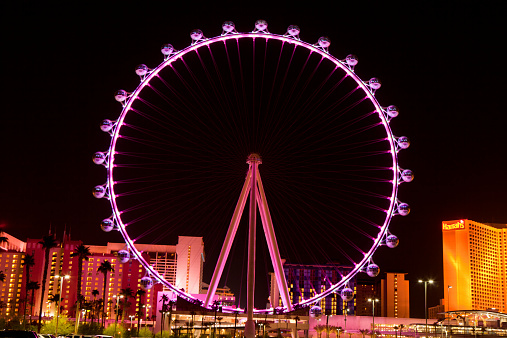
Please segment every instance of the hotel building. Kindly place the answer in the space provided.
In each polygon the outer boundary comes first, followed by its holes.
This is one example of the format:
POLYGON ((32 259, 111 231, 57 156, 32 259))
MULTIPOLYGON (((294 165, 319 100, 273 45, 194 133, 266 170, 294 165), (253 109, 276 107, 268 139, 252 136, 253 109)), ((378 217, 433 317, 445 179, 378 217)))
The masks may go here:
POLYGON ((445 303, 450 311, 467 309, 478 310, 495 309, 503 313, 507 313, 507 224, 481 223, 465 219, 442 222, 444 280, 444 290, 445 303))
POLYGON ((387 272, 381 282, 381 317, 410 318, 409 299, 409 281, 405 279, 406 273, 392 272, 387 272))
MULTIPOLYGON (((330 285, 338 283, 344 274, 350 271, 353 267, 336 264, 315 265, 282 263, 285 276, 289 289, 289 295, 292 303, 299 303, 303 300, 312 297, 325 291, 330 285)), ((341 298, 339 294, 333 293, 319 301, 322 314, 333 315, 346 313, 355 314, 355 298, 349 302, 344 302, 341 298)), ((275 300, 274 305, 272 301, 271 306, 277 307, 282 306, 282 302, 274 273, 271 274, 270 301, 275 300)), ((349 287, 355 290, 355 278, 349 282, 349 287)))
MULTIPOLYGON (((33 299, 30 292, 28 298, 33 307, 27 306, 28 313, 33 310, 33 316, 38 316, 40 300, 43 296, 43 316, 54 316, 56 303, 49 301, 53 295, 62 293, 61 312, 75 317, 75 305, 77 297, 77 280, 81 277, 81 293, 88 302, 97 299, 105 299, 107 317, 112 318, 118 297, 124 290, 130 288, 134 293, 141 288, 141 278, 147 275, 146 271, 137 260, 132 259, 125 263, 120 263, 116 252, 125 248, 125 243, 109 243, 105 246, 88 246, 91 254, 88 259, 83 261, 82 274, 78 276, 79 257, 71 257, 72 252, 83 242, 70 240, 70 236, 64 235, 63 240, 58 246, 50 250, 50 269, 46 283, 45 294, 41 296, 42 288, 35 291, 33 299), (105 260, 110 262, 114 270, 105 275, 97 270, 105 260), (61 279, 56 276, 69 275, 69 279, 61 279), (106 278, 106 294, 104 295, 104 278, 106 278)), ((198 293, 201 289, 204 254, 204 245, 201 237, 191 237, 179 236, 177 245, 160 245, 136 244, 136 248, 142 253, 144 259, 169 282, 179 288, 189 293, 198 293)), ((12 284, 12 288, 4 287, 5 303, 24 298, 26 285, 24 269, 21 265, 25 253, 15 252, 0 252, 0 264, 17 264, 17 268, 12 267, 13 273, 9 270, 16 280, 6 280, 5 286, 12 284), (20 256, 16 262, 14 255, 20 256)), ((162 284, 155 284, 152 289, 147 290, 143 297, 135 296, 130 299, 131 305, 128 309, 129 314, 134 314, 139 312, 141 305, 144 310, 143 319, 147 319, 155 315, 157 306, 156 301, 158 292, 163 290, 162 284)), ((30 281, 42 282, 44 270, 44 251, 39 239, 28 239, 26 243, 26 253, 34 256, 35 264, 30 270, 30 281)), ((12 306, 14 312, 18 306, 12 306)))

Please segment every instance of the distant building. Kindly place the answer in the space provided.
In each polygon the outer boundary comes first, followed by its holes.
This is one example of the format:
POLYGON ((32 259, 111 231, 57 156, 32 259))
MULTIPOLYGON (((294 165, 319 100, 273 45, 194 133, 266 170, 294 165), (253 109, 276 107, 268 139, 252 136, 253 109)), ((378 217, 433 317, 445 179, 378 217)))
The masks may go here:
MULTIPOLYGON (((321 293, 326 290, 330 285, 338 283, 344 275, 350 271, 352 267, 334 263, 320 265, 300 264, 291 264, 283 262, 283 269, 289 290, 289 294, 292 304, 297 303, 321 293)), ((346 312, 350 314, 354 314, 354 300, 348 302, 344 302, 338 293, 333 293, 319 301, 322 314, 334 315, 346 312)), ((282 302, 274 273, 271 273, 271 279, 270 296, 271 306, 276 307, 282 306, 282 302)), ((349 282, 349 287, 355 289, 355 278, 349 282)))
POLYGON ((439 303, 439 305, 431 307, 428 308, 428 318, 434 318, 440 320, 445 319, 446 317, 444 312, 446 311, 444 301, 442 298, 439 303))
MULTIPOLYGON (((380 299, 379 282, 371 278, 366 279, 362 278, 357 279, 356 287, 354 288, 355 294, 355 302, 356 308, 355 315, 360 316, 372 316, 373 310, 373 306, 371 302, 368 302, 368 299, 380 299)), ((375 304, 375 316, 380 316, 381 312, 380 302, 375 304)))
POLYGON ((450 311, 459 310, 485 310, 494 308, 503 313, 507 312, 507 224, 480 223, 466 219, 442 222, 444 281, 444 291, 445 303, 450 311))
POLYGON ((380 298, 381 300, 381 317, 410 318, 409 282, 405 277, 406 273, 390 272, 386 272, 385 277, 381 281, 381 288, 380 286, 381 294, 380 298))

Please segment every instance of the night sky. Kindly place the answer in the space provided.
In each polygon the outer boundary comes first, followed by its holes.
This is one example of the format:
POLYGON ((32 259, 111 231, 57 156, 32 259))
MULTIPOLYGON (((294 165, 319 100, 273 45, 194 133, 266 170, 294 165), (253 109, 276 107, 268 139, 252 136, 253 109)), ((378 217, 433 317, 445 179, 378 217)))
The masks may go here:
POLYGON ((356 71, 364 80, 375 75, 383 81, 377 97, 381 103, 398 105, 401 114, 391 123, 395 134, 408 136, 412 144, 400 157, 400 166, 414 170, 416 180, 400 187, 400 198, 411 205, 412 212, 408 217, 394 219, 392 230, 401 240, 398 248, 374 256, 383 271, 406 271, 411 284, 411 316, 423 317, 423 287, 415 282, 421 278, 434 278, 438 283, 428 291, 428 305, 436 305, 444 290, 441 251, 441 221, 466 218, 481 222, 507 223, 507 145, 505 130, 507 119, 503 100, 507 76, 504 59, 505 29, 502 15, 507 11, 503 1, 482 1, 473 6, 467 2, 335 2, 331 5, 314 3, 310 9, 288 1, 276 6, 267 1, 249 5, 221 2, 214 5, 192 2, 187 5, 175 5, 173 1, 136 3, 114 2, 105 7, 90 2, 51 4, 30 2, 3 4, 1 8, 3 77, 1 128, 0 222, 2 230, 22 240, 44 236, 51 226, 60 235, 66 227, 74 239, 82 239, 85 244, 101 244, 120 240, 119 234, 104 234, 98 225, 105 216, 91 192, 93 186, 105 182, 105 172, 91 162, 94 151, 106 150, 105 135, 98 128, 101 119, 117 117, 121 109, 112 96, 119 89, 133 90, 139 81, 133 70, 141 62, 153 67, 163 61, 159 49, 162 44, 171 43, 179 50, 190 44, 189 32, 198 27, 208 36, 220 35, 222 21, 233 20, 239 32, 251 31, 257 18, 267 20, 270 32, 283 34, 291 23, 300 26, 302 41, 313 42, 324 35, 331 39, 330 53, 341 59, 351 52, 360 58, 356 71))

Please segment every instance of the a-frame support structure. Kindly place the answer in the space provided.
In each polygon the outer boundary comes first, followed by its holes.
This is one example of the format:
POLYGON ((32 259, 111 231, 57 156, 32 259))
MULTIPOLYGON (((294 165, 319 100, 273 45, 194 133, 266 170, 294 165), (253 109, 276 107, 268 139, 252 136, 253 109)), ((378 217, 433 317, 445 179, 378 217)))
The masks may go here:
POLYGON ((257 207, 259 211, 276 279, 284 307, 289 311, 292 311, 292 307, 278 247, 271 217, 261 178, 257 168, 262 162, 260 156, 256 153, 249 155, 247 161, 249 168, 245 182, 232 217, 226 237, 211 281, 208 290, 205 301, 204 306, 208 307, 213 299, 238 228, 239 224, 249 194, 250 196, 249 225, 248 260, 247 281, 247 321, 245 325, 245 334, 246 338, 255 338, 255 324, 253 320, 255 285, 256 225, 257 207))

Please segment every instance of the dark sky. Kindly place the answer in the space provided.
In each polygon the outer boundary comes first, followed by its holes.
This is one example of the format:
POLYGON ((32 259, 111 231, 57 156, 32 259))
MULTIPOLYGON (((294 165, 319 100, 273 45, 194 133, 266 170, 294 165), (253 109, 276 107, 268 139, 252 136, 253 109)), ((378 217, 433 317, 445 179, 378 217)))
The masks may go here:
POLYGON ((92 187, 104 181, 104 172, 92 164, 91 155, 96 151, 105 149, 105 138, 97 126, 102 119, 115 117, 120 110, 112 95, 121 88, 133 91, 138 81, 132 69, 141 62, 154 67, 162 61, 158 46, 170 42, 179 50, 190 44, 189 31, 200 27, 208 37, 220 34, 222 21, 233 20, 239 31, 251 31, 256 19, 267 19, 271 33, 284 33, 289 24, 298 24, 303 41, 314 42, 324 34, 331 39, 330 53, 340 58, 350 53, 357 54, 360 60, 357 71, 363 78, 380 77, 383 85, 378 95, 381 103, 395 103, 402 113, 392 124, 395 133, 409 136, 413 144, 400 158, 401 165, 414 171, 416 180, 400 188, 400 197, 412 207, 411 215, 394 220, 392 228, 401 240, 399 248, 374 256, 383 271, 406 271, 411 282, 412 315, 423 317, 423 288, 415 282, 420 278, 435 278, 438 286, 429 290, 429 305, 436 305, 444 290, 441 251, 441 221, 462 218, 483 222, 507 223, 507 175, 507 142, 505 136, 506 115, 503 100, 505 88, 505 30, 502 14, 507 13, 503 1, 461 2, 392 2, 386 1, 313 3, 310 8, 286 1, 279 5, 268 2, 202 4, 194 1, 186 5, 176 5, 172 2, 110 2, 106 7, 89 2, 50 4, 42 2, 13 2, 1 8, 3 77, 2 108, 0 128, 2 163, 0 186, 0 222, 3 230, 23 240, 27 237, 39 237, 48 232, 50 225, 60 234, 67 226, 75 239, 81 239, 88 244, 103 244, 108 241, 118 241, 120 236, 102 233, 98 225, 104 214, 91 194, 92 187))

